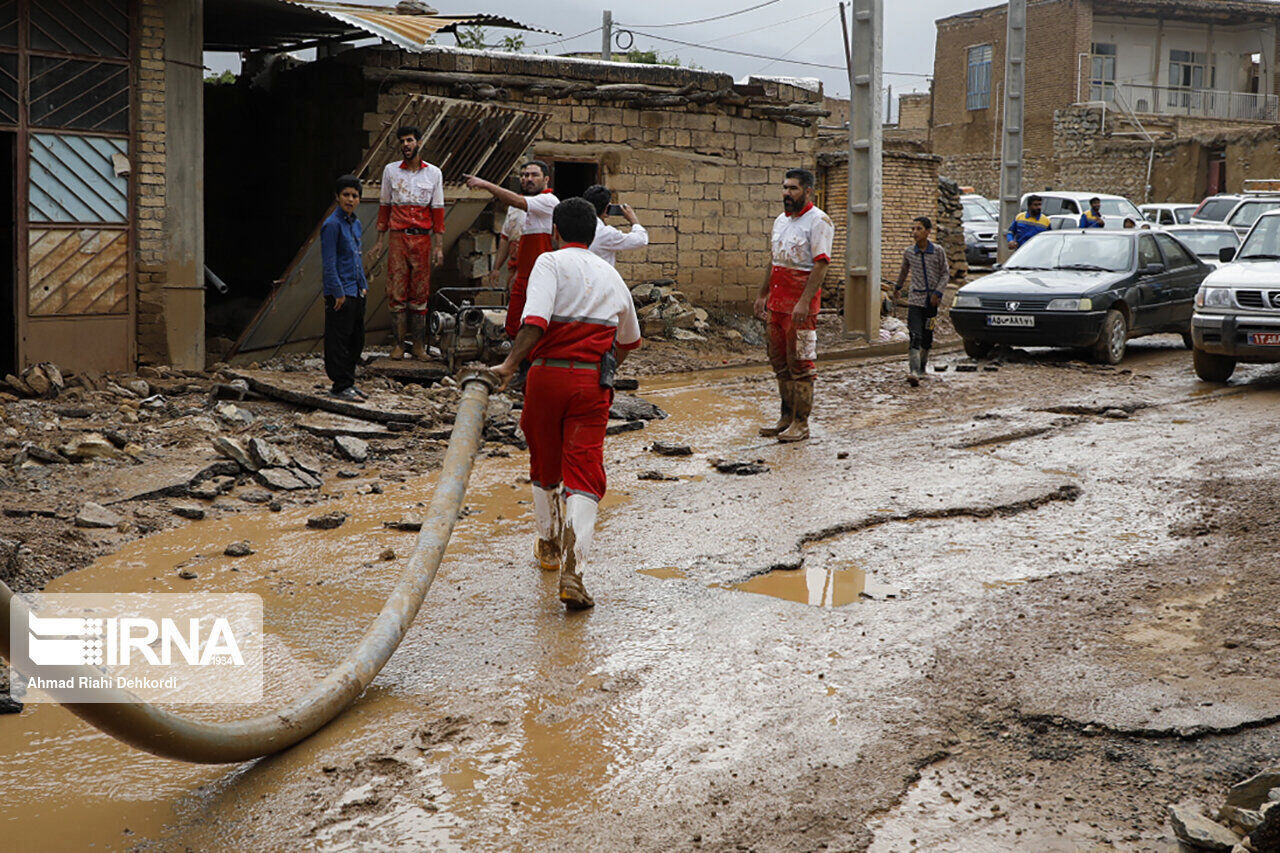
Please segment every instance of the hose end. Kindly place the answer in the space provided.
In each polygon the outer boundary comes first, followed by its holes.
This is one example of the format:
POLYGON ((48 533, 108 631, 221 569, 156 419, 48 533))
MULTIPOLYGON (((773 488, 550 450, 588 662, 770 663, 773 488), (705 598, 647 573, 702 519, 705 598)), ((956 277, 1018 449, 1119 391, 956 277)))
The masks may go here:
POLYGON ((495 391, 501 383, 498 378, 491 370, 484 368, 470 368, 461 372, 457 379, 459 386, 465 388, 468 383, 474 382, 478 382, 486 386, 489 392, 495 391))

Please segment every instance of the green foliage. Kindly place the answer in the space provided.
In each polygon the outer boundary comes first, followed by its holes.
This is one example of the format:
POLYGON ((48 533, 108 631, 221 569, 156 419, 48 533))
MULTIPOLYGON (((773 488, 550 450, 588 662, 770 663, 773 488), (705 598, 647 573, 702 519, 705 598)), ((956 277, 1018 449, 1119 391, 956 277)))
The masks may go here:
MULTIPOLYGON (((678 56, 672 56, 668 58, 661 58, 656 50, 646 50, 632 49, 626 53, 627 62, 645 64, 657 64, 678 67, 682 64, 678 56)), ((695 68, 698 66, 689 66, 695 68)))
POLYGON ((229 70, 226 70, 218 75, 211 75, 204 77, 204 83, 214 85, 234 85, 237 80, 237 76, 229 70))
POLYGON ((525 40, 523 35, 519 34, 504 36, 500 44, 502 49, 509 52, 518 52, 525 46, 525 40))
POLYGON ((464 29, 460 29, 455 32, 458 47, 473 49, 485 49, 485 33, 484 28, 478 25, 474 25, 464 29))

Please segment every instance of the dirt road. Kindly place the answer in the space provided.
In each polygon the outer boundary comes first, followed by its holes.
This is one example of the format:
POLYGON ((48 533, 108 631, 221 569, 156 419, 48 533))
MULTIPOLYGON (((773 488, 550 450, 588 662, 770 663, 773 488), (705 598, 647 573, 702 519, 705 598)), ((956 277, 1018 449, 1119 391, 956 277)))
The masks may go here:
MULTIPOLYGON (((554 599, 554 581, 533 566, 524 454, 481 459, 455 539, 418 623, 373 688, 342 720, 287 754, 239 768, 192 768, 133 753, 86 729, 58 707, 34 706, 0 721, 0 833, 14 849, 47 849, 51 842, 125 849, 918 850, 1175 850, 1164 806, 1179 801, 1217 803, 1226 786, 1268 764, 1280 749, 1280 564, 1275 559, 1278 448, 1272 438, 1280 372, 1244 367, 1224 390, 1198 382, 1174 338, 1139 341, 1119 369, 1093 367, 1053 353, 1009 360, 996 371, 957 372, 958 354, 937 359, 951 369, 910 391, 901 362, 823 366, 812 441, 784 447, 754 437, 755 425, 774 416, 771 382, 762 372, 729 371, 646 381, 640 392, 672 416, 607 443, 611 480, 588 584, 599 606, 568 616, 554 599), (743 477, 714 471, 711 458, 764 462, 769 472, 743 477), (691 444, 692 457, 660 457, 645 449, 657 439, 691 444), (638 480, 648 470, 676 480, 638 480)), ((433 486, 428 476, 366 494, 372 475, 327 485, 351 520, 333 532, 305 529, 306 507, 217 518, 154 534, 49 585, 51 591, 250 591, 264 596, 273 643, 267 694, 277 700, 315 678, 355 640, 391 585, 413 539, 382 524, 420 511, 433 486), (221 557, 226 542, 252 541, 252 557, 221 557), (199 575, 188 584, 172 573, 181 562, 199 575)))

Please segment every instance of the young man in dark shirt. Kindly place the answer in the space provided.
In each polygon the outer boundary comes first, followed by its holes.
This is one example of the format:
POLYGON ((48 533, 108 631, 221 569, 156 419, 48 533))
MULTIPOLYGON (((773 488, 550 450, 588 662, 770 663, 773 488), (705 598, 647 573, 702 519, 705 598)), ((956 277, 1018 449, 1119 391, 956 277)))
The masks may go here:
POLYGON ((332 383, 331 395, 350 401, 363 401, 366 397, 355 385, 355 369, 364 345, 365 302, 368 286, 363 264, 362 239, 362 226, 356 214, 361 196, 361 183, 354 175, 344 175, 336 181, 336 208, 321 227, 325 332, 324 350, 326 372, 332 383))
POLYGON ((935 320, 950 273, 945 251, 929 239, 932 228, 932 221, 927 216, 917 216, 912 223, 912 245, 905 249, 895 289, 899 291, 906 285, 908 290, 908 326, 910 338, 908 383, 914 387, 925 374, 932 342, 935 320))

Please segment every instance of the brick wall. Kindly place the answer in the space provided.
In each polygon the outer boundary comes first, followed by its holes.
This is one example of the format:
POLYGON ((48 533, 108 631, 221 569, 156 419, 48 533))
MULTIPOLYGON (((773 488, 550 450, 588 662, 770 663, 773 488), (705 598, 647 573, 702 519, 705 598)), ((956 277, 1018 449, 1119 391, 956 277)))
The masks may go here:
MULTIPOLYGON (((561 99, 512 87, 503 89, 493 102, 550 113, 551 117, 532 152, 543 159, 588 159, 599 163, 603 182, 632 206, 651 235, 649 248, 619 255, 617 268, 627 281, 670 277, 695 301, 745 306, 751 304, 770 261, 769 232, 772 221, 781 210, 781 186, 787 168, 814 167, 818 118, 810 128, 779 121, 749 106, 713 103, 641 108, 624 101, 594 101, 588 92, 561 99)), ((607 83, 636 83, 702 87, 708 91, 731 84, 727 75, 645 66, 595 66, 518 57, 472 56, 460 51, 413 55, 390 51, 351 51, 342 60, 432 71, 533 75, 607 83)), ((363 122, 372 144, 403 96, 414 92, 454 98, 458 93, 449 83, 395 81, 381 88, 363 122)), ((781 85, 769 93, 783 102, 820 102, 820 95, 781 85)))
POLYGON ((141 0, 139 46, 136 75, 136 89, 138 150, 133 157, 135 196, 134 218, 135 222, 136 324, 137 356, 140 363, 165 363, 169 356, 164 321, 164 289, 167 279, 164 233, 166 209, 165 173, 165 131, 164 0, 141 0))
POLYGON ((929 93, 911 93, 900 95, 898 101, 898 127, 902 129, 927 129, 930 123, 931 101, 929 93))

